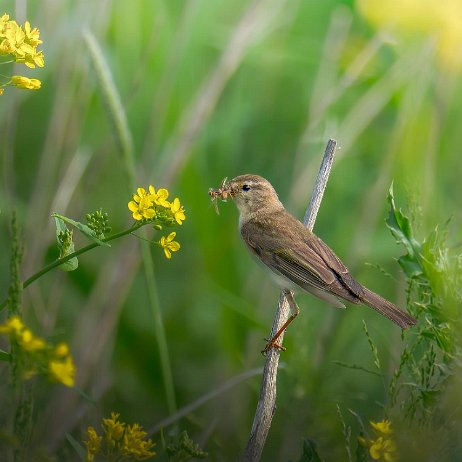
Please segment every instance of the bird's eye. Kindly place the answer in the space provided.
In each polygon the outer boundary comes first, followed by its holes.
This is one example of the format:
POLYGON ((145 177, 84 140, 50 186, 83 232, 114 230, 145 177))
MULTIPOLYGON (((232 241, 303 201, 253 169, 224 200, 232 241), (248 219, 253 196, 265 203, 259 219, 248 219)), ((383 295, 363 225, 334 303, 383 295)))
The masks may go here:
POLYGON ((243 192, 244 191, 248 191, 250 190, 250 186, 248 184, 244 184, 242 187, 243 192))

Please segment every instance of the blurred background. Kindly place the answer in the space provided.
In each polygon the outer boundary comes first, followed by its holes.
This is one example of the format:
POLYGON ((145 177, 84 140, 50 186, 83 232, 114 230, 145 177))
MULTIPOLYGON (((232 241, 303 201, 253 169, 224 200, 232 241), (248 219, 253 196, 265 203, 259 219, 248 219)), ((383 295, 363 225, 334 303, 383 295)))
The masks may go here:
MULTIPOLYGON (((40 29, 46 67, 25 74, 43 81, 40 92, 9 91, 0 98, 0 265, 0 295, 7 297, 11 210, 17 211, 24 241, 22 276, 26 278, 57 257, 52 211, 83 221, 84 214, 102 207, 108 214, 114 231, 126 229, 133 222, 127 206, 136 186, 165 187, 185 205, 187 220, 176 231, 182 249, 167 261, 158 247, 152 248, 156 281, 145 277, 138 240, 131 235, 82 256, 78 270, 71 273, 52 271, 24 292, 24 316, 35 332, 51 340, 69 342, 76 362, 78 386, 96 402, 92 404, 75 390, 37 380, 35 442, 72 460, 64 435, 65 431, 79 439, 86 427, 115 410, 125 422, 140 422, 159 444, 159 427, 167 435, 183 428, 210 453, 210 460, 235 460, 245 446, 255 410, 264 358, 260 354, 277 306, 278 290, 246 251, 238 232, 238 215, 233 203, 221 204, 218 216, 207 195, 208 187, 218 187, 223 178, 251 172, 270 179, 288 209, 302 219, 328 138, 337 139, 339 148, 314 231, 337 252, 360 282, 404 307, 406 286, 396 259, 402 253, 385 225, 388 189, 393 180, 397 204, 409 212, 421 238, 452 216, 450 243, 460 244, 462 113, 462 7, 458 0, 395 3, 390 0, 326 1, 269 0, 235 1, 174 0, 136 1, 43 0, 39 2, 0 2, 1 10, 40 29), (121 149, 91 50, 91 43, 97 43, 121 101, 130 130, 121 149), (199 404, 171 426, 164 421, 191 404, 199 404), (135 153, 134 185, 123 156, 128 151, 135 153)), ((400 348, 400 330, 365 306, 337 310, 309 296, 298 296, 301 314, 287 332, 279 377, 277 408, 263 460, 299 460, 303 437, 313 438, 326 460, 344 460, 344 440, 336 406, 354 409, 365 421, 382 419, 383 384, 379 377, 340 367, 335 361, 370 367, 373 361, 361 321, 365 320, 386 368, 395 367, 400 348)), ((86 245, 85 238, 74 233, 77 247, 86 245)))

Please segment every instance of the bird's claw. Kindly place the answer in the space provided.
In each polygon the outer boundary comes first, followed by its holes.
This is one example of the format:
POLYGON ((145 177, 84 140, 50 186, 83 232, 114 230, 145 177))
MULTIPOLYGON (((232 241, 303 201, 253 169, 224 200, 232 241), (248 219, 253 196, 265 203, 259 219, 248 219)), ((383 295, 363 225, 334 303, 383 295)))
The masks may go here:
POLYGON ((268 342, 267 343, 265 347, 261 352, 262 355, 267 355, 265 354, 273 348, 274 348, 279 351, 286 351, 286 348, 283 346, 277 343, 275 340, 271 339, 263 339, 268 342))

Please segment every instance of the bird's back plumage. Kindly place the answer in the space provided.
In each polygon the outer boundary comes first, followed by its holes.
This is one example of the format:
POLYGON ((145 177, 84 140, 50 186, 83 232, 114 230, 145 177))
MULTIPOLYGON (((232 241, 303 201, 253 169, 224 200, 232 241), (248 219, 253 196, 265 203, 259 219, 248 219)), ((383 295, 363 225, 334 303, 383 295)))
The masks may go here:
POLYGON ((325 243, 282 207, 267 213, 263 209, 253 214, 251 219, 241 222, 241 236, 251 251, 266 265, 275 273, 283 276, 301 288, 337 306, 344 306, 336 297, 355 304, 365 304, 375 309, 403 328, 415 324, 415 319, 390 302, 361 285, 350 274, 347 268, 339 258, 325 243), (278 225, 281 221, 287 224, 284 228, 287 239, 292 245, 281 248, 278 236, 278 225))

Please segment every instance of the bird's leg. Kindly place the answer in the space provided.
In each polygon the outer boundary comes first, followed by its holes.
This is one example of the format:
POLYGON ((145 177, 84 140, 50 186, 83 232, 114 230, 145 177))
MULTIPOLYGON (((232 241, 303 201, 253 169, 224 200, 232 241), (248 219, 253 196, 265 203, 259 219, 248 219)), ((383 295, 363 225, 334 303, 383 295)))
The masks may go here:
POLYGON ((277 340, 286 329, 289 325, 298 315, 300 311, 294 299, 293 294, 290 290, 284 289, 283 288, 283 292, 289 304, 290 314, 287 320, 271 339, 268 340, 266 345, 262 353, 263 354, 267 353, 271 348, 275 348, 282 351, 285 351, 285 348, 281 345, 277 343, 277 340))

